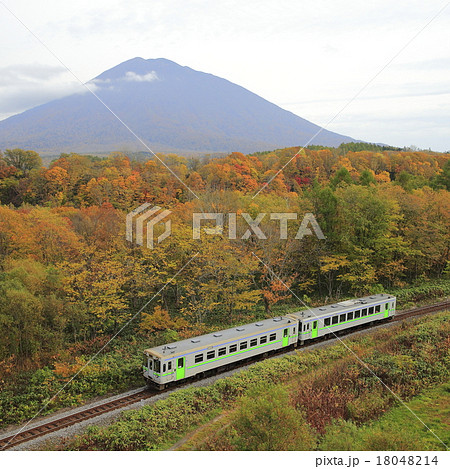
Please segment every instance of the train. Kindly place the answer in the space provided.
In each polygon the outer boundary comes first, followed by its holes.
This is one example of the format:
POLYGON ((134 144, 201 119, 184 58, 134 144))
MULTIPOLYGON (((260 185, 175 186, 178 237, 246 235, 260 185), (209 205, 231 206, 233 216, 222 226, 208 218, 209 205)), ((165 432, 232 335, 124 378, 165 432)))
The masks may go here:
POLYGON ((396 297, 388 294, 377 294, 370 296, 342 301, 334 304, 318 307, 264 320, 171 343, 144 350, 143 355, 143 376, 148 386, 161 390, 174 383, 179 383, 195 377, 201 377, 226 370, 237 363, 256 357, 265 357, 280 350, 294 348, 321 338, 335 336, 343 331, 361 326, 366 326, 382 321, 391 320, 395 314, 396 297))

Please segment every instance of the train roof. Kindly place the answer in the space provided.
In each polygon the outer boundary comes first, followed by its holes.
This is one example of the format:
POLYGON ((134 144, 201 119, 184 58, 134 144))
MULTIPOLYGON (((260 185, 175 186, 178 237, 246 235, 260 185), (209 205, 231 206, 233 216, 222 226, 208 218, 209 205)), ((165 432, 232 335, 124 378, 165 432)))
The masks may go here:
POLYGON ((326 317, 340 312, 347 311, 368 305, 368 306, 386 301, 396 297, 386 294, 377 294, 371 296, 343 301, 333 304, 291 313, 284 317, 280 317, 265 319, 255 323, 239 326, 175 342, 144 350, 144 352, 153 356, 161 358, 168 358, 175 357, 198 351, 206 351, 220 345, 235 342, 243 339, 284 328, 294 321, 326 317))
POLYGON ((374 294, 376 295, 342 301, 337 303, 304 310, 289 314, 293 317, 300 320, 319 318, 330 316, 340 312, 349 311, 384 302, 391 299, 395 299, 395 296, 386 294, 374 294))
POLYGON ((238 341, 243 339, 277 330, 285 327, 293 323, 293 317, 279 317, 266 319, 253 323, 211 333, 156 347, 144 350, 145 353, 161 358, 165 358, 176 357, 188 353, 212 349, 213 347, 238 341))

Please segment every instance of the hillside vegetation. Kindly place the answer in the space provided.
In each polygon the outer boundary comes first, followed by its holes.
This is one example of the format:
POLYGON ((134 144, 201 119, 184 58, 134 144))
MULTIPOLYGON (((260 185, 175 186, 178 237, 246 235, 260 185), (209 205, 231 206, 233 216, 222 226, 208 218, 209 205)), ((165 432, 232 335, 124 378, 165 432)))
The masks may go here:
POLYGON ((344 298, 386 291, 400 295, 400 306, 449 295, 450 158, 448 154, 402 151, 347 143, 338 149, 319 147, 285 149, 251 155, 233 153, 223 158, 186 159, 175 155, 160 155, 161 159, 135 160, 120 152, 103 159, 75 154, 63 154, 45 168, 38 153, 17 149, 6 150, 0 157, 0 378, 1 425, 30 417, 75 373, 81 373, 44 411, 80 402, 89 397, 138 384, 140 353, 143 346, 160 344, 300 308, 298 297, 311 307, 344 298), (125 215, 145 202, 171 210, 172 235, 150 250, 125 241, 125 215), (237 223, 235 239, 229 239, 227 215, 223 233, 192 239, 192 213, 236 213, 237 223), (307 234, 300 239, 295 239, 304 214, 313 213, 326 239, 307 234), (249 227, 242 214, 254 220, 261 214, 266 214, 258 225, 267 239, 244 235, 249 227), (280 239, 280 221, 269 218, 271 213, 291 213, 297 220, 289 220, 286 239, 280 239), (91 356, 99 350, 124 326, 128 325, 89 367, 84 367, 91 356), (137 317, 135 313, 153 298, 150 304, 137 317))

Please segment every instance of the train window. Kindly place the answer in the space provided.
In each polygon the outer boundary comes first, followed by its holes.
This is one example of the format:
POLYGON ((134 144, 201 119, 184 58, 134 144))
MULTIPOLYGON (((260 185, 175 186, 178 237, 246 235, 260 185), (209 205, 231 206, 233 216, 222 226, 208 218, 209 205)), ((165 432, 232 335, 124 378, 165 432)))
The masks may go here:
POLYGON ((346 314, 342 314, 341 313, 339 322, 345 322, 346 318, 346 314))
POLYGON ((388 310, 389 305, 387 302, 385 305, 385 310, 388 310))
POLYGON ((257 345, 257 339, 252 339, 250 342, 250 347, 253 347, 257 345))
POLYGON ((360 317, 361 313, 360 310, 356 310, 355 313, 355 319, 360 317))
POLYGON ((349 312, 347 315, 347 320, 352 320, 353 318, 353 312, 349 312))
POLYGON ((182 368, 183 366, 183 358, 179 358, 178 361, 177 366, 178 368, 182 368))
POLYGON ((330 326, 331 322, 331 318, 325 318, 324 323, 325 326, 330 326))
POLYGON ((154 360, 154 370, 156 373, 160 373, 160 362, 157 358, 157 360, 154 360))
POLYGON ((362 317, 367 316, 367 308, 363 308, 365 309, 362 309, 362 313, 361 315, 362 317))
POLYGON ((226 347, 222 347, 224 348, 219 348, 218 351, 218 356, 222 356, 226 354, 226 347))
POLYGON ((294 336, 296 332, 296 328, 294 326, 293 331, 294 336))
POLYGON ((166 372, 166 365, 164 362, 163 367, 163 373, 166 372))
POLYGON ((229 350, 230 353, 236 352, 237 348, 237 344, 232 344, 234 345, 230 345, 229 350))
POLYGON ((214 350, 212 351, 207 352, 207 359, 210 360, 208 359, 213 359, 215 356, 215 352, 214 350))
POLYGON ((267 342, 267 336, 262 336, 260 339, 260 344, 263 344, 267 342))
POLYGON ((375 308, 375 313, 380 313, 380 305, 376 305, 375 308))
POLYGON ((172 362, 169 362, 168 365, 168 370, 171 370, 172 368, 172 362))
POLYGON ((337 324, 338 322, 338 316, 333 316, 332 319, 332 324, 337 324))
POLYGON ((369 307, 369 315, 372 315, 374 312, 374 307, 369 307))
POLYGON ((274 333, 272 334, 270 334, 269 339, 271 341, 275 340, 276 338, 276 334, 274 333))
POLYGON ((152 370, 153 368, 153 360, 150 359, 149 362, 149 369, 152 370))
POLYGON ((240 350, 246 349, 247 347, 247 341, 243 341, 245 342, 241 342, 240 345, 240 350))
POLYGON ((197 354, 199 355, 195 355, 194 361, 196 362, 194 363, 198 363, 202 361, 203 361, 203 354, 197 354))

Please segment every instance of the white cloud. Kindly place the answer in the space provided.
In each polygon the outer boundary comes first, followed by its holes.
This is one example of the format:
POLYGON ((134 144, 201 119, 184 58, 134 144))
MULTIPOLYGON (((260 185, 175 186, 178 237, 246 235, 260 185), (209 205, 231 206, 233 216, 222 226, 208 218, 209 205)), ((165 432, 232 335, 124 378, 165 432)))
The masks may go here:
POLYGON ((97 82, 91 81, 84 84, 84 85, 79 87, 76 91, 77 94, 83 94, 89 92, 95 93, 99 91, 102 88, 96 83, 97 82))
POLYGON ((88 82, 83 85, 78 91, 77 89, 77 93, 82 94, 88 92, 96 93, 102 89, 114 90, 114 86, 112 84, 112 80, 108 78, 109 79, 104 79, 94 78, 88 82))
POLYGON ((6 66, 0 68, 0 95, 1 111, 0 120, 30 108, 67 95, 78 92, 81 86, 65 68, 51 65, 31 63, 32 64, 18 64, 6 66))
POLYGON ((150 72, 144 75, 139 75, 132 71, 127 71, 124 79, 127 81, 138 82, 151 82, 159 79, 155 71, 150 72))
POLYGON ((58 78, 68 71, 60 66, 55 66, 33 63, 35 64, 23 64, 11 65, 4 67, 0 67, 0 87, 12 85, 16 85, 20 83, 44 83, 56 78, 58 78))

